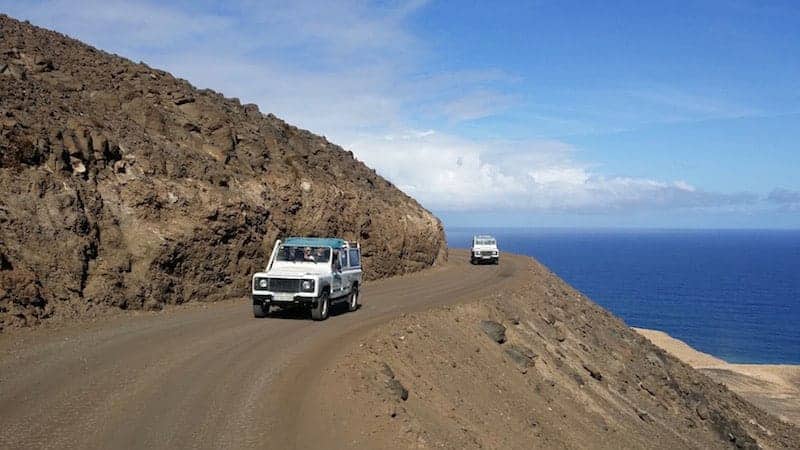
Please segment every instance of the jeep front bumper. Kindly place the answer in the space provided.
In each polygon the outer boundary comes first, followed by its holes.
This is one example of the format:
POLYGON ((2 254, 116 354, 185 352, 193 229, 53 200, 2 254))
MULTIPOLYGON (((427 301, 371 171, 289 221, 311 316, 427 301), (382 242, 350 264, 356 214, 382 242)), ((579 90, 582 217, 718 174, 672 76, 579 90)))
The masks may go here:
POLYGON ((499 264, 499 255, 478 255, 472 254, 470 261, 473 264, 480 264, 484 263, 493 264, 499 264))
POLYGON ((313 305, 317 299, 312 293, 272 293, 268 294, 252 293, 253 305, 261 305, 272 304, 279 305, 302 304, 306 304, 313 305))

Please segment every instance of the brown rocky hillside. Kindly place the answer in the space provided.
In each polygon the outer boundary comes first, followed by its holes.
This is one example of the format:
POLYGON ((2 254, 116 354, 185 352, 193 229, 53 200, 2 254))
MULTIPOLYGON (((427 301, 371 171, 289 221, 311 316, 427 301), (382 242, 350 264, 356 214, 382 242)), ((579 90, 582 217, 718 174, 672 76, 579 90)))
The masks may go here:
POLYGON ((447 257, 442 226, 432 214, 344 150, 321 137, 288 124, 274 116, 210 90, 200 90, 170 74, 87 46, 66 36, 0 15, 0 328, 32 324, 53 315, 76 315, 110 306, 126 309, 159 308, 164 304, 214 300, 246 295, 250 274, 264 265, 275 238, 287 235, 333 235, 362 241, 367 277, 374 278, 418 270, 447 257))

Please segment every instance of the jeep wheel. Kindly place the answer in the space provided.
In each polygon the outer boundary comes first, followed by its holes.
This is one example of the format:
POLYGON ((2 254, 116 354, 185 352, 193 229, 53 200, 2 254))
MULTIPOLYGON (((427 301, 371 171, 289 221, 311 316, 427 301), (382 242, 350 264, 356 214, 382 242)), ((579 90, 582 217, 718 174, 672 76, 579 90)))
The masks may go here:
POLYGON ((255 305, 254 303, 253 307, 253 311, 254 317, 259 318, 263 318, 268 316, 270 306, 268 305, 255 305))
POLYGON ((359 292, 357 284, 356 286, 353 286, 348 304, 348 308, 350 312, 355 311, 359 308, 359 292))
POLYGON ((311 309, 312 320, 319 321, 325 320, 328 316, 329 308, 329 296, 327 292, 324 292, 319 298, 316 306, 311 309))

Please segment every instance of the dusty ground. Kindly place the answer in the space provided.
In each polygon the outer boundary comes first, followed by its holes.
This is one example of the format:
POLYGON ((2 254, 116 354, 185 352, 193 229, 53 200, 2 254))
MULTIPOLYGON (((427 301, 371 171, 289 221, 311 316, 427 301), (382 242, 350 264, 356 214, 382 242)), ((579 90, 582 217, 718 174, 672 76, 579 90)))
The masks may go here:
MULTIPOLYGON (((158 312, 135 312, 102 316, 95 320, 82 319, 72 326, 62 323, 31 329, 18 329, 0 336, 0 448, 293 448, 297 437, 298 405, 309 389, 309 377, 318 373, 336 349, 356 343, 356 336, 388 319, 432 305, 462 301, 522 282, 525 272, 517 269, 523 258, 511 258, 502 266, 470 267, 465 252, 455 251, 456 261, 423 272, 367 283, 362 293, 364 306, 356 312, 339 314, 321 323, 311 321, 306 315, 289 313, 276 318, 254 319, 249 301, 228 301, 171 308, 158 312)), ((315 442, 315 448, 327 448, 327 439, 315 442)))
POLYGON ((381 448, 449 448, 799 448, 800 430, 753 406, 709 378, 666 353, 578 293, 531 259, 520 269, 527 273, 521 286, 504 285, 502 289, 474 301, 400 317, 360 338, 357 343, 332 360, 325 371, 310 383, 313 388, 301 403, 299 417, 305 418, 296 434, 299 448, 313 448, 315 443, 327 438, 330 447, 381 448), (489 335, 498 332, 497 322, 505 328, 505 342, 499 343, 489 335), (329 421, 332 426, 317 425, 329 421))
POLYGON ((723 384, 752 403, 788 422, 800 426, 800 367, 793 365, 746 364, 733 364, 694 349, 681 340, 676 339, 661 331, 642 329, 635 329, 656 345, 715 380, 723 384))
POLYGON ((170 308, 164 311, 118 314, 32 329, 19 329, 0 338, 0 448, 438 448, 727 448, 798 448, 800 432, 746 402, 664 352, 583 297, 528 257, 507 255, 499 266, 470 266, 465 251, 453 250, 447 264, 417 273, 369 283, 364 290, 364 308, 317 323, 295 312, 264 320, 252 319, 250 303, 241 300, 170 308), (503 344, 488 336, 501 330, 485 320, 500 322, 506 329, 503 344))

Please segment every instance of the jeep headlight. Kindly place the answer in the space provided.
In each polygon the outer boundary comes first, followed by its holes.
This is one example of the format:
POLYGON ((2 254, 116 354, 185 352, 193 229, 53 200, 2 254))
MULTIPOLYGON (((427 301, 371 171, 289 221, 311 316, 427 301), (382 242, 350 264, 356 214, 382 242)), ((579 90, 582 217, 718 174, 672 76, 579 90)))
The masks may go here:
POLYGON ((313 292, 314 290, 315 285, 314 280, 302 280, 301 285, 301 291, 306 292, 313 292))
POLYGON ((498 251, 494 250, 496 251, 493 251, 493 255, 498 255, 498 251))
POLYGON ((267 278, 261 278, 257 280, 257 284, 259 288, 263 289, 267 289, 269 284, 267 278))

